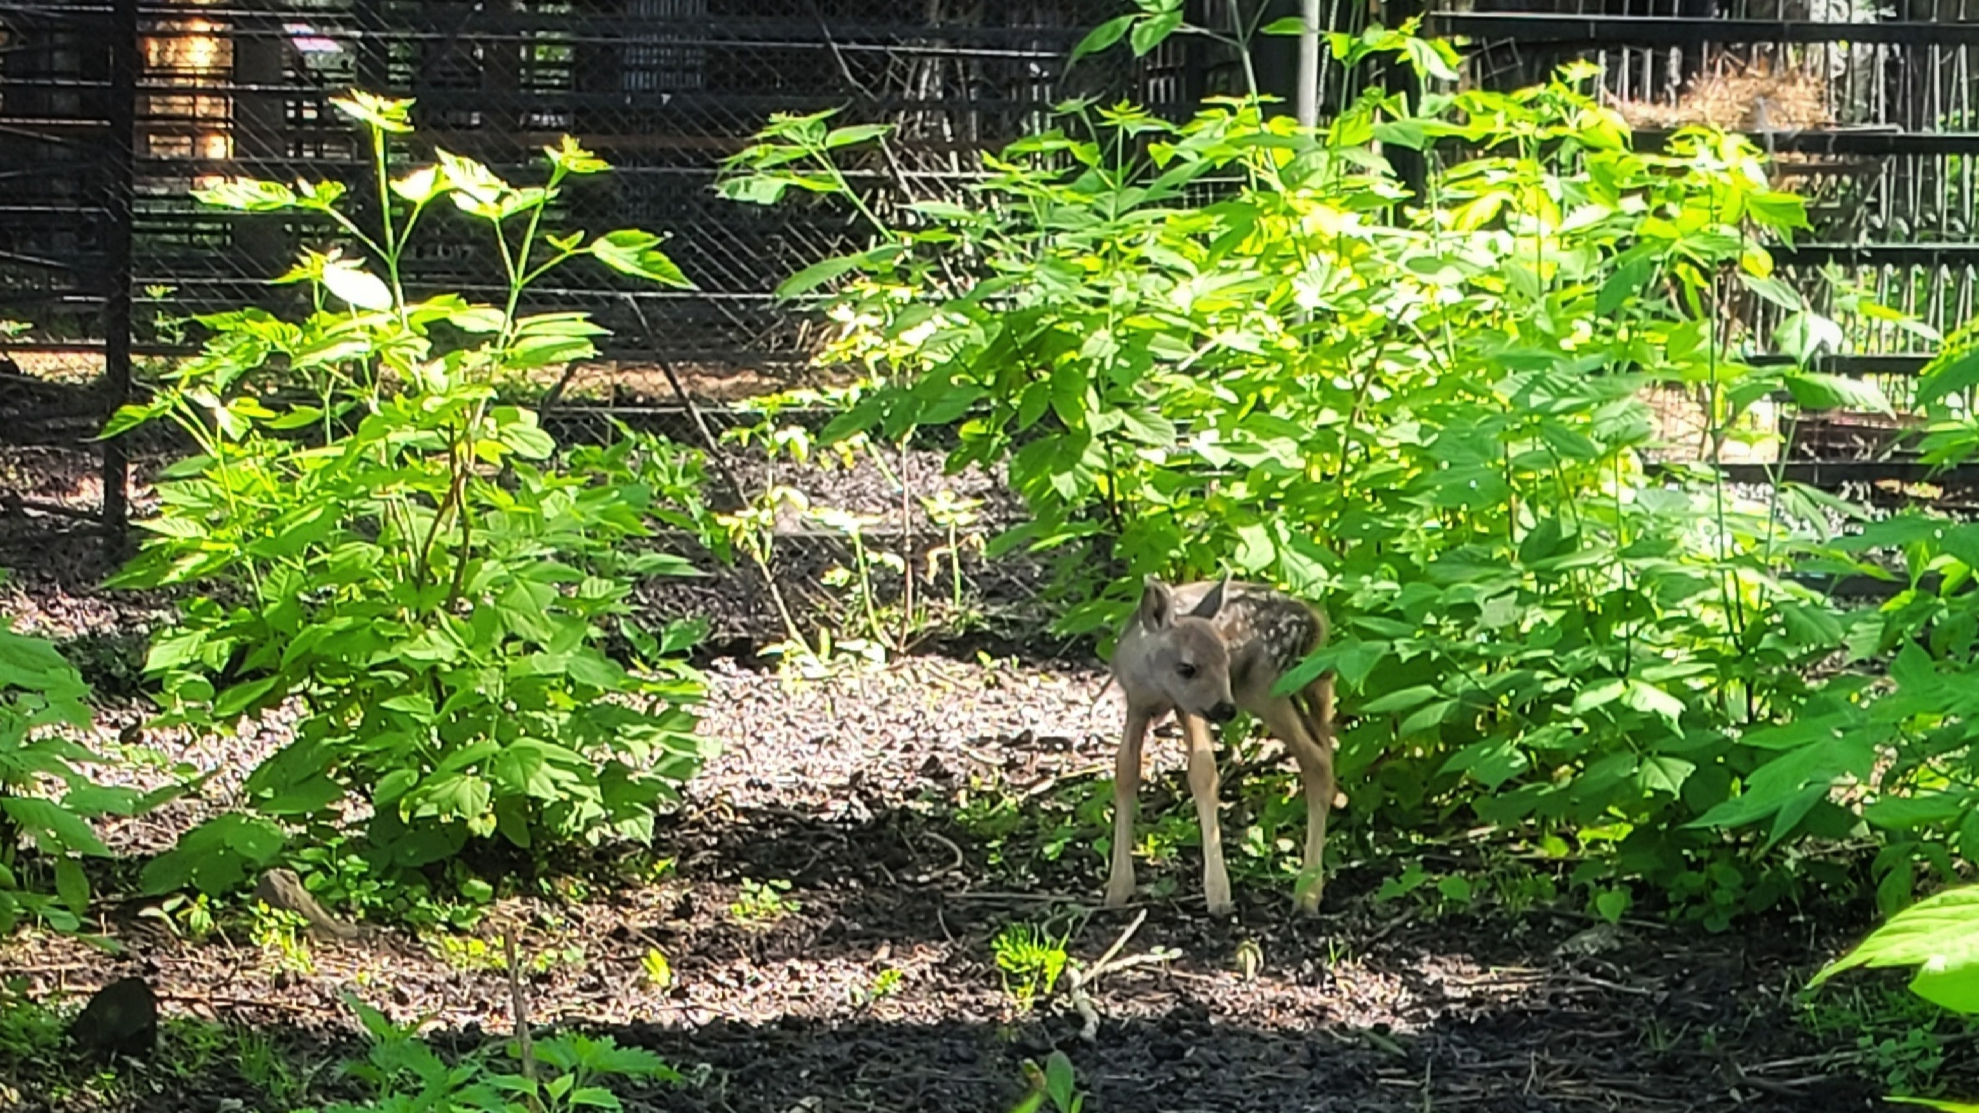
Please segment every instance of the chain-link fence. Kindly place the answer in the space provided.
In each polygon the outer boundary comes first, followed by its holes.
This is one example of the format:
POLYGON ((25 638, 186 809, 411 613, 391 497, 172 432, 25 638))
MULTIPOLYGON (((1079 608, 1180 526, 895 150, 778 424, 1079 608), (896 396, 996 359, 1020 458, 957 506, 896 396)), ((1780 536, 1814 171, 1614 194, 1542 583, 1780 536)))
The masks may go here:
MULTIPOLYGON (((1970 169, 1979 149, 1979 0, 1478 0, 1467 10, 1440 13, 1436 29, 1476 39, 1472 79, 1506 89, 1540 80, 1564 61, 1586 58, 1602 66, 1602 97, 1636 128, 1638 146, 1658 147, 1685 124, 1706 123, 1748 133, 1772 155, 1775 183, 1808 197, 1811 229, 1774 255, 1778 274, 1826 312, 1856 290, 1948 334, 1971 317, 1979 300, 1979 194, 1970 169)), ((1800 413, 1761 406, 1766 423, 1787 435, 1785 476, 1889 503, 1925 497, 1949 507, 1979 506, 1979 476, 1966 469, 1934 473, 1909 446, 1914 418, 1867 413, 1800 413)), ((1846 353, 1823 359, 1824 370, 1872 380, 1900 407, 1911 397, 1916 373, 1939 347, 1929 333, 1855 318, 1848 326, 1846 353)), ((1786 311, 1755 296, 1728 298, 1733 327, 1768 337, 1786 311)), ((1709 423, 1697 399, 1659 398, 1671 423, 1701 445, 1709 423)), ((1730 465, 1734 476, 1763 483, 1779 470, 1779 450, 1763 448, 1730 465)))
MULTIPOLYGON (((898 161, 870 170, 917 194, 967 176, 976 151, 1014 139, 1067 94, 1133 95, 1175 109, 1201 95, 1212 69, 1203 50, 1166 51, 1133 67, 1114 55, 1063 74, 1068 48, 1117 7, 1111 0, 588 0, 488 4, 473 0, 268 0, 246 3, 151 0, 0 2, 0 321, 11 322, 0 344, 14 353, 0 369, 0 408, 12 441, 75 446, 129 390, 131 360, 185 349, 187 314, 247 304, 272 306, 296 291, 267 284, 317 230, 289 216, 212 211, 192 200, 193 188, 227 177, 341 179, 362 199, 369 152, 327 100, 352 86, 417 98, 414 158, 439 145, 525 179, 542 146, 569 132, 613 165, 614 173, 571 184, 555 217, 567 225, 659 231, 697 289, 667 292, 598 269, 534 292, 540 307, 583 308, 611 330, 606 356, 631 362, 669 361, 702 384, 803 363, 811 347, 805 321, 772 299, 779 278, 853 243, 848 215, 825 205, 756 207, 722 201, 711 189, 719 157, 738 149, 773 113, 845 108, 849 116, 899 125, 898 161)), ((465 238, 436 237, 409 260, 410 285, 487 296, 501 287, 500 260, 465 238)), ((119 517, 119 451, 112 447, 94 491, 69 493, 119 517)))
MULTIPOLYGON (((193 187, 227 176, 337 178, 364 197, 361 138, 326 102, 351 86, 418 98, 414 158, 440 145, 523 177, 540 147, 570 132, 616 168, 569 190, 556 219, 586 228, 641 227, 661 233, 697 290, 663 291, 596 269, 536 292, 542 307, 587 309, 612 331, 591 397, 632 404, 728 396, 781 382, 813 349, 809 323, 771 296, 780 278, 856 242, 851 215, 823 204, 758 207, 724 202, 712 190, 718 159, 741 146, 772 113, 844 108, 848 118, 899 125, 895 156, 859 169, 897 196, 934 196, 969 180, 977 152, 1024 134, 1068 95, 1131 96, 1170 116, 1242 84, 1240 59, 1201 37, 1179 37, 1138 62, 1117 51, 1065 71, 1066 52, 1088 29, 1126 9, 1120 0, 269 0, 251 3, 144 0, 0 0, 0 320, 24 323, 0 341, 0 419, 11 508, 121 520, 122 450, 88 440, 129 387, 132 364, 185 348, 184 314, 289 297, 267 283, 317 231, 288 217, 208 211, 191 200, 193 187)), ((1773 149, 1783 180, 1815 197, 1816 234, 1777 255, 1785 277, 1823 298, 1839 276, 1944 329, 1973 310, 1975 191, 1971 178, 1979 0, 1906 0, 1882 12, 1862 0, 1478 0, 1467 10, 1430 11, 1430 28, 1472 38, 1471 79, 1500 86, 1537 80, 1571 57, 1603 63, 1606 95, 1653 144, 1695 120, 1750 130, 1773 149)), ((486 296, 499 286, 499 262, 461 239, 439 237, 410 261, 413 286, 486 296)), ((1893 328, 1865 331, 1833 369, 1902 382, 1929 350, 1916 336, 1893 328)), ((1883 454, 1875 478, 1914 479, 1885 427, 1817 429, 1803 420, 1800 452, 1883 454)), ((1210 27, 1297 13, 1297 0, 1191 0, 1191 18, 1210 27)), ((1267 90, 1289 92, 1295 61, 1290 38, 1260 39, 1252 65, 1267 90)), ((1357 33, 1370 7, 1328 0, 1328 28, 1357 33)), ((1324 108, 1358 94, 1331 65, 1322 71, 1324 108)), ((903 550, 914 550, 934 521, 908 513, 903 550)), ((1422 5, 1392 0, 1374 13, 1393 24, 1422 5)), ((1764 330, 1778 321, 1757 304, 1747 325, 1764 330)))

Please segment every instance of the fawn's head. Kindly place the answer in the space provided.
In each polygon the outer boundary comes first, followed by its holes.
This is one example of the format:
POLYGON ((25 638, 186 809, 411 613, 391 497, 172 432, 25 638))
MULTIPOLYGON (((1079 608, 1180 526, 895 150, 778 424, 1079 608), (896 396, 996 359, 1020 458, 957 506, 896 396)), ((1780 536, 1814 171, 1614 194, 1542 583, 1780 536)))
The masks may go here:
POLYGON ((1178 613, 1173 588, 1152 576, 1146 582, 1138 610, 1138 620, 1152 641, 1145 665, 1155 674, 1147 678, 1180 710, 1219 723, 1229 722, 1238 713, 1232 697, 1229 648, 1213 623, 1224 604, 1228 579, 1214 585, 1186 612, 1178 613))

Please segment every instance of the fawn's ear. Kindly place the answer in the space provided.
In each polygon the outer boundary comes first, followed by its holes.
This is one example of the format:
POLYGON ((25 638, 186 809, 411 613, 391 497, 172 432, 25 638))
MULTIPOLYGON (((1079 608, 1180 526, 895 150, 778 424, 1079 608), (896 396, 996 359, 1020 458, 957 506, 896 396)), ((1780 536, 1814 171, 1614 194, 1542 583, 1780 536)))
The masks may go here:
POLYGON ((1174 616, 1172 589, 1157 577, 1150 575, 1145 580, 1143 593, 1138 604, 1138 619, 1145 628, 1152 630, 1164 629, 1172 624, 1174 616))
POLYGON ((1191 612, 1192 617, 1208 620, 1214 619, 1222 608, 1226 600, 1227 590, 1231 582, 1231 577, 1227 574, 1200 599, 1191 612))

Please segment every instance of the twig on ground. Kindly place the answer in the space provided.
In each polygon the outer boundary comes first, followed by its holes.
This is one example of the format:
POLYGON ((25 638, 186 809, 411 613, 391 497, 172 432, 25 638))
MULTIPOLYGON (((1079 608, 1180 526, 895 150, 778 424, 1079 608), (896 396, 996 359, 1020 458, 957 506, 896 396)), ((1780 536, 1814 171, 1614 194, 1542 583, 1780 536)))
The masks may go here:
POLYGON ((1563 980, 1623 994, 1645 997, 1655 997, 1661 995, 1661 990, 1628 985, 1592 976, 1576 971, 1560 971, 1551 975, 1563 980))
POLYGON ((526 995, 519 961, 515 927, 511 924, 503 927, 503 940, 511 998, 515 1034, 518 1046, 517 1052, 523 1077, 533 1084, 537 1080, 530 1036, 526 995))
POLYGON ((1070 902, 1074 899, 1068 895, 1050 892, 1024 892, 978 890, 974 891, 942 891, 945 899, 960 902, 971 902, 992 903, 996 902, 1050 904, 1070 902))
POLYGON ((1117 957, 1147 918, 1147 909, 1142 909, 1115 941, 1089 969, 1082 969, 1076 965, 1069 965, 1065 973, 1070 1000, 1083 1021, 1079 1034, 1081 1041, 1095 1043, 1100 1019, 1089 992, 1089 987, 1106 973, 1140 965, 1166 961, 1170 956, 1167 951, 1158 950, 1124 958, 1117 957))
POLYGON ((920 836, 940 844, 953 855, 953 863, 944 869, 925 873, 915 880, 919 883, 926 883, 940 877, 961 872, 966 860, 964 853, 956 843, 942 835, 931 831, 921 831, 920 836))
POLYGON ((1147 919, 1147 912, 1144 908, 1130 923, 1114 943, 1093 966, 1087 980, 1094 981, 1107 969, 1109 963, 1114 959, 1147 919))

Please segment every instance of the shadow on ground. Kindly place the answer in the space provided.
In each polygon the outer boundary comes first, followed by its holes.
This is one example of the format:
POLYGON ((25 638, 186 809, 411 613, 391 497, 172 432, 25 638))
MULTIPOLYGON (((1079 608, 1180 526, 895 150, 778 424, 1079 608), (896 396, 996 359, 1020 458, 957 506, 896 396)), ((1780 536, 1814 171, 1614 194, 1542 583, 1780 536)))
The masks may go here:
MULTIPOLYGON (((1188 1001, 1176 1001, 1163 1015, 1104 1023, 1090 1045, 1078 1039, 1070 1018, 1028 1019, 1012 1023, 784 1019, 764 1024, 720 1021, 692 1027, 637 1024, 585 1029, 659 1054, 688 1077, 682 1085, 618 1085, 626 1110, 701 1113, 863 1113, 880 1109, 1004 1113, 1023 1094, 1023 1060, 1040 1061, 1055 1046, 1069 1054, 1091 1113, 1166 1113, 1292 1111, 1547 1113, 1558 1110, 1814 1112, 1876 1109, 1880 1091, 1859 1079, 1799 1071, 1794 1080, 1741 1079, 1725 1055, 1705 1053, 1693 1039, 1657 1052, 1644 1046, 1643 1016, 1559 1008, 1496 1009, 1445 1019, 1418 1031, 1381 1036, 1328 1026, 1262 1028, 1228 1021, 1188 1001)), ((365 1053, 354 1036, 277 1026, 255 1029, 254 1037, 286 1059, 281 1086, 268 1085, 268 1068, 200 1052, 182 1031, 169 1032, 151 1061, 119 1065, 116 1079, 50 1085, 44 1063, 0 1062, 18 1091, 20 1113, 183 1113, 227 1109, 280 1112, 338 1101, 365 1101, 371 1092, 332 1065, 365 1053)), ((426 1037, 449 1055, 487 1043, 479 1031, 442 1031, 426 1037)))

